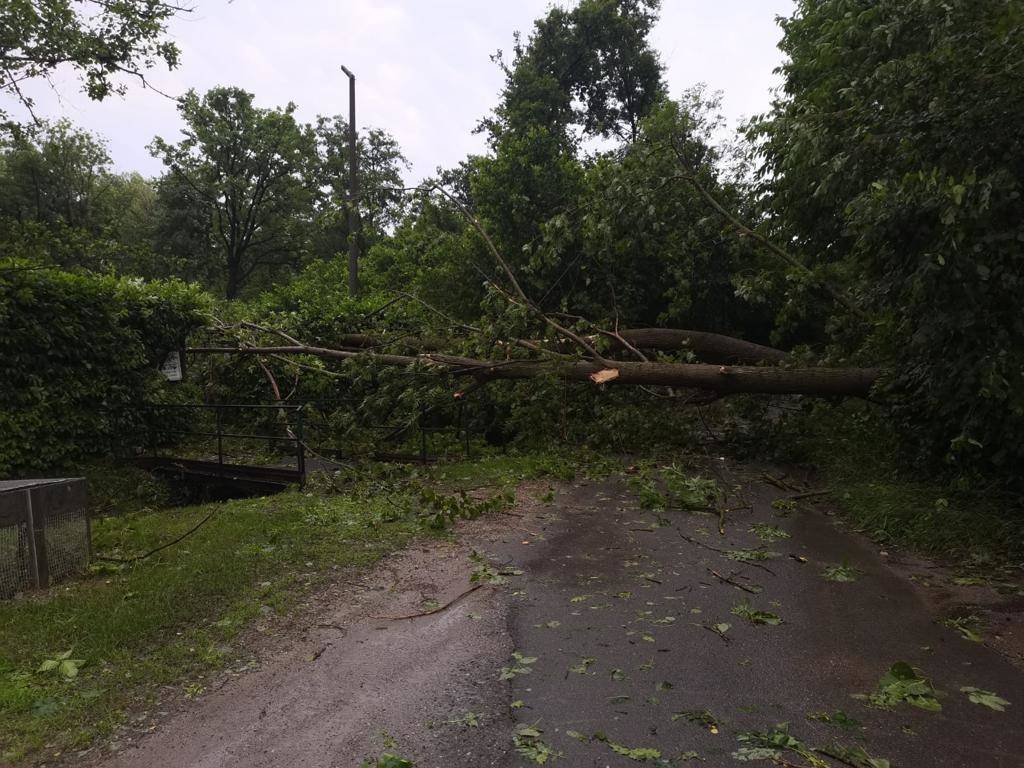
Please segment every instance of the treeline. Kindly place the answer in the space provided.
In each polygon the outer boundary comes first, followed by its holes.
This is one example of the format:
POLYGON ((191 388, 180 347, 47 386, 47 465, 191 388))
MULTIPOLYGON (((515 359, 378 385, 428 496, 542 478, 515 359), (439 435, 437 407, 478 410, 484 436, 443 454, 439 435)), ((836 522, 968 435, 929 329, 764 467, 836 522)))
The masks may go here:
MULTIPOLYGON (((115 173, 103 140, 66 122, 28 124, 9 134, 0 151, 0 248, 4 252, 59 267, 155 278, 175 277, 199 283, 214 295, 231 299, 250 297, 292 278, 311 262, 333 257, 349 238, 346 210, 348 172, 345 160, 347 125, 341 117, 319 117, 313 125, 302 124, 294 118, 295 104, 277 110, 256 107, 253 94, 238 88, 224 88, 184 96, 178 107, 185 125, 180 142, 155 138, 149 148, 168 168, 163 175, 149 180, 137 173, 115 173)), ((382 130, 364 131, 358 144, 363 190, 360 203, 362 248, 373 246, 400 219, 404 210, 403 177, 406 162, 395 140, 382 130)))
MULTIPOLYGON (((700 87, 672 95, 649 39, 659 8, 658 0, 582 0, 571 9, 553 8, 498 63, 506 78, 497 105, 479 124, 488 148, 405 192, 401 150, 386 132, 361 132, 362 296, 348 297, 340 262, 348 243, 344 120, 336 117, 301 125, 293 108, 259 109, 245 91, 225 87, 182 98, 183 139, 155 139, 150 148, 167 169, 157 180, 113 174, 101 142, 61 123, 7 143, 0 168, 0 241, 11 254, 64 268, 194 280, 222 299, 223 336, 250 343, 268 338, 241 319, 327 347, 354 332, 370 332, 396 346, 411 335, 441 337, 453 350, 489 359, 510 353, 508 339, 541 339, 549 330, 511 296, 480 231, 485 231, 535 305, 581 335, 602 328, 663 326, 718 332, 789 350, 798 363, 863 365, 886 370, 872 395, 900 434, 907 463, 973 483, 1019 483, 1024 447, 1024 319, 1017 300, 1024 273, 1024 134, 1017 128, 1024 111, 1024 10, 1002 0, 802 0, 782 25, 783 83, 767 113, 753 118, 724 146, 717 96, 700 87)), ((376 414, 417 411, 408 378, 314 359, 266 359, 265 366, 301 395, 353 397, 376 414)), ((568 400, 549 382, 497 387, 491 404, 506 425, 535 424, 534 434, 565 420, 551 415, 568 400)), ((237 395, 266 396, 265 373, 248 360, 210 360, 215 379, 237 395)), ((570 400, 581 422, 598 431, 625 424, 589 391, 570 400)), ((695 357, 685 350, 663 359, 686 361, 695 357)), ((617 398, 613 411, 636 414, 617 398)))

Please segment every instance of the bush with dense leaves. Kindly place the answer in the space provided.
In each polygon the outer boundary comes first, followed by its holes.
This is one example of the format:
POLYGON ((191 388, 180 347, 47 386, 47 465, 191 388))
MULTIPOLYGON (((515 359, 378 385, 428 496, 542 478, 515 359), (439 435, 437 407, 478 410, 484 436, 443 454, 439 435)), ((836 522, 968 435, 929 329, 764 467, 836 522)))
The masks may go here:
POLYGON ((151 282, 90 274, 69 273, 26 262, 0 261, 0 449, 0 475, 25 475, 64 468, 85 456, 131 445, 139 436, 143 421, 141 407, 148 398, 168 398, 168 390, 157 370, 167 353, 182 346, 188 333, 202 323, 206 300, 200 290, 179 281, 151 282))
POLYGON ((1024 279, 1024 143, 1020 126, 1024 113, 1024 6, 992 0, 801 0, 793 17, 783 20, 784 86, 772 112, 751 126, 766 160, 763 170, 769 204, 787 242, 802 253, 809 265, 843 286, 872 317, 869 324, 848 317, 832 326, 846 329, 834 338, 869 362, 887 365, 892 373, 885 385, 896 421, 924 464, 946 461, 963 476, 995 472, 1012 477, 1024 462, 1024 320, 1019 307, 1024 279))

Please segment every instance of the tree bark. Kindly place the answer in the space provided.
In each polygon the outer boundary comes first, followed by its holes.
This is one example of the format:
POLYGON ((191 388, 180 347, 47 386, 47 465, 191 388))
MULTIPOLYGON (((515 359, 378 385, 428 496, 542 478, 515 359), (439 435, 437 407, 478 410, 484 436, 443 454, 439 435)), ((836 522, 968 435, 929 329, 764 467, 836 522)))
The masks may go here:
POLYGON ((716 333, 679 329, 647 328, 620 330, 619 335, 627 342, 636 348, 653 350, 670 351, 689 349, 702 361, 714 363, 754 363, 763 362, 782 363, 790 357, 785 351, 716 333))
POLYGON ((406 366, 419 364, 436 367, 441 372, 484 379, 531 379, 549 375, 568 381, 592 381, 594 376, 611 384, 683 387, 705 390, 725 395, 739 393, 794 394, 827 397, 868 397, 872 387, 882 373, 876 368, 792 368, 622 361, 612 361, 607 365, 589 361, 558 362, 527 360, 490 361, 436 353, 426 353, 413 356, 350 351, 303 345, 254 347, 198 347, 187 350, 195 354, 304 355, 343 360, 360 358, 386 365, 406 366))

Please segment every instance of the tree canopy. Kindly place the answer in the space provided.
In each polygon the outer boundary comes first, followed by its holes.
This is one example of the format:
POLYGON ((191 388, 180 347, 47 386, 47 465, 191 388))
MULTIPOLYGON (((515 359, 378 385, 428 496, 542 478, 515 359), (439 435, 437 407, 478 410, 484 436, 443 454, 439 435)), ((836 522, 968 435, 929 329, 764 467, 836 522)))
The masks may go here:
MULTIPOLYGON (((127 86, 119 76, 127 75, 137 78, 146 85, 146 72, 161 62, 172 69, 178 65, 180 50, 166 33, 168 23, 175 15, 188 12, 190 8, 163 0, 132 0, 121 2, 97 0, 8 0, 0 5, 0 80, 3 91, 13 96, 32 112, 33 100, 23 92, 22 85, 28 81, 49 78, 61 65, 70 65, 80 74, 84 91, 91 99, 102 100, 112 94, 125 92, 127 86)), ((9 128, 17 125, 7 121, 6 113, 0 110, 0 122, 9 128)))

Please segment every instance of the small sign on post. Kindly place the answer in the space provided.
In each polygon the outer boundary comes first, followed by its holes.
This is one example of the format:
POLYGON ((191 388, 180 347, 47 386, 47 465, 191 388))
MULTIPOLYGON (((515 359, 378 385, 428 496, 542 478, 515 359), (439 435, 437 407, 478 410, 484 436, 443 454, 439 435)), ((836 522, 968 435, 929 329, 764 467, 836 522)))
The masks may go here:
POLYGON ((180 382, 183 378, 182 354, 177 350, 169 353, 160 367, 160 372, 169 382, 180 382))

